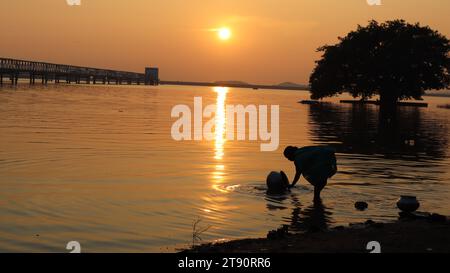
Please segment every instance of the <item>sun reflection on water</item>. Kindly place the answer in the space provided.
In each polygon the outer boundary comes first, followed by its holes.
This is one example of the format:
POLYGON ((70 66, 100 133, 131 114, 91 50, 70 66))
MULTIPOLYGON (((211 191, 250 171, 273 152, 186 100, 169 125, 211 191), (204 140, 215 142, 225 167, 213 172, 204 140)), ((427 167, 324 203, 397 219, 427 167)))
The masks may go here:
POLYGON ((215 128, 214 133, 214 163, 211 175, 211 182, 214 192, 203 197, 207 204, 202 209, 205 218, 216 223, 225 224, 228 220, 225 212, 238 209, 236 205, 229 202, 230 200, 228 194, 234 190, 238 186, 225 186, 226 172, 226 167, 224 163, 224 146, 226 142, 226 102, 227 94, 229 90, 225 87, 214 87, 213 91, 217 94, 215 118, 214 124, 215 128))
POLYGON ((219 186, 224 182, 224 175, 225 167, 222 163, 224 155, 224 145, 226 141, 225 136, 226 120, 225 107, 226 97, 228 92, 228 88, 224 87, 214 87, 213 91, 217 93, 216 107, 215 120, 215 129, 214 158, 216 161, 215 169, 212 174, 213 184, 213 188, 219 191, 224 192, 228 192, 219 186))
POLYGON ((226 96, 228 92, 228 88, 224 87, 215 87, 214 90, 217 94, 216 110, 215 119, 215 159, 219 161, 223 160, 224 152, 224 145, 226 140, 225 137, 226 120, 225 109, 226 96))

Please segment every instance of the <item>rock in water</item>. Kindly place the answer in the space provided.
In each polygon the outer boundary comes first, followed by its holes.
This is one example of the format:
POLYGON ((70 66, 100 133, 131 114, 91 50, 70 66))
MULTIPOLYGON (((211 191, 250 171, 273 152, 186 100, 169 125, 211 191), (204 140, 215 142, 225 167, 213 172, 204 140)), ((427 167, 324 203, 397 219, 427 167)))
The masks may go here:
POLYGON ((356 202, 355 203, 355 207, 357 210, 361 210, 362 211, 367 209, 368 207, 368 203, 360 201, 356 202))

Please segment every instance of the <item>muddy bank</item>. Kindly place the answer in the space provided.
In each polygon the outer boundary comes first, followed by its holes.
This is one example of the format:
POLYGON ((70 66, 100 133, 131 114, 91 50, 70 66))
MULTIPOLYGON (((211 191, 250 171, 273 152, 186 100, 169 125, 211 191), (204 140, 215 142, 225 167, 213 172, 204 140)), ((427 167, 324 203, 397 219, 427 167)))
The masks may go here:
POLYGON ((366 253, 371 251, 366 249, 368 242, 375 241, 380 242, 382 253, 450 253, 450 224, 448 218, 444 216, 434 217, 409 217, 401 218, 395 223, 376 223, 370 220, 365 223, 349 225, 348 227, 339 227, 323 231, 312 231, 299 234, 289 234, 286 228, 281 228, 276 231, 269 232, 267 238, 238 240, 215 244, 205 244, 186 251, 188 252, 209 253, 350 253, 366 253))

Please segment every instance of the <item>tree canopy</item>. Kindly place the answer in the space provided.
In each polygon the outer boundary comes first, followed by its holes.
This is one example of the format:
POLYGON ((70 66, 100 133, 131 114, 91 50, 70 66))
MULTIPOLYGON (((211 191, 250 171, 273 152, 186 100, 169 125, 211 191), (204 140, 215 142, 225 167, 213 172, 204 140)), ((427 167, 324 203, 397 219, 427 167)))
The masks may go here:
POLYGON ((375 95, 380 95, 381 101, 389 101, 395 104, 400 99, 421 99, 425 90, 449 88, 450 82, 449 72, 450 68, 449 52, 450 48, 449 40, 443 35, 427 26, 420 26, 419 23, 413 24, 406 23, 403 19, 379 23, 373 20, 365 27, 359 25, 356 31, 352 31, 344 37, 339 37, 339 42, 334 45, 324 45, 317 50, 323 53, 322 58, 316 62, 316 66, 310 77, 311 97, 317 99, 333 96, 344 92, 348 92, 355 97, 369 98, 375 95))

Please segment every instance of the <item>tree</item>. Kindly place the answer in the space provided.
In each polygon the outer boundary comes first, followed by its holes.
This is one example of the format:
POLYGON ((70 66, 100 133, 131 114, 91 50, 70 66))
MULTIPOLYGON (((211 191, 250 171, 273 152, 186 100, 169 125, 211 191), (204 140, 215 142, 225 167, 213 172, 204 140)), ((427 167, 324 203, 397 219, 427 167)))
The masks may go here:
POLYGON ((360 97, 366 99, 376 95, 380 95, 380 112, 395 113, 397 101, 403 99, 421 99, 425 90, 450 88, 450 61, 449 56, 450 42, 446 37, 427 26, 423 27, 418 24, 410 24, 402 20, 389 21, 382 23, 373 20, 365 27, 358 25, 357 31, 352 31, 345 37, 339 37, 339 44, 321 46, 318 51, 323 53, 322 58, 316 62, 316 66, 310 77, 311 95, 312 99, 318 99, 348 92, 354 97, 360 97))

